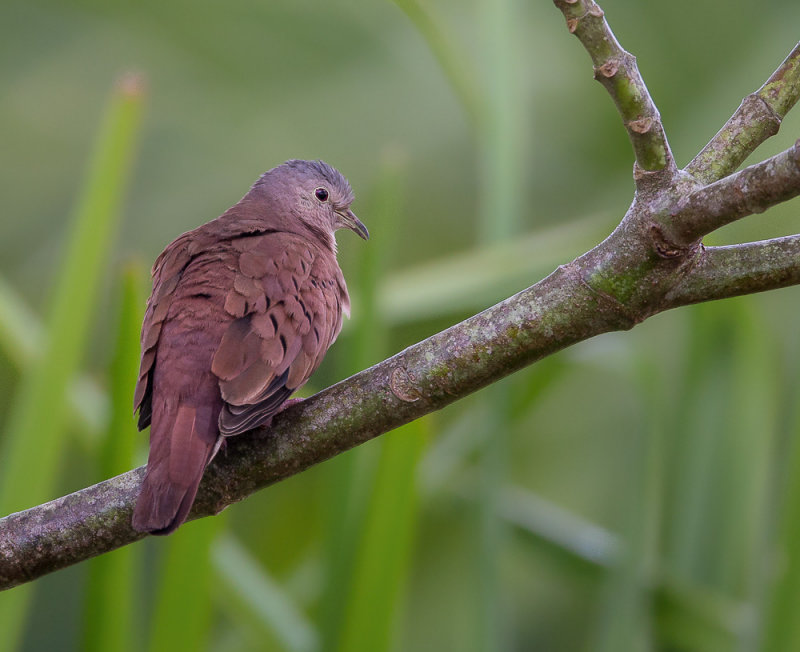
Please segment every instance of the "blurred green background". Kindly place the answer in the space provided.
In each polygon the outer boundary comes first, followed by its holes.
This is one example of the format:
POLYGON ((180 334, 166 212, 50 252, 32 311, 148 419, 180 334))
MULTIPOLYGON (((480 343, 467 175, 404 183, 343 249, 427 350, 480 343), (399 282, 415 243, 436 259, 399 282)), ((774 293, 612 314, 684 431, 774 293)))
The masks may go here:
MULTIPOLYGON (((289 158, 323 158, 347 174, 357 194, 354 210, 371 229, 368 245, 344 233, 339 256, 351 289, 354 316, 307 391, 322 388, 533 283, 599 241, 615 226, 632 198, 632 154, 613 105, 592 77, 588 57, 551 3, 515 0, 279 1, 5 1, 0 8, 0 164, 0 505, 3 515, 83 487, 145 462, 147 436, 136 435, 130 409, 149 265, 168 241, 230 207, 261 172, 289 158)), ((606 650, 800 650, 800 412, 799 288, 667 312, 626 333, 606 335, 572 348, 429 417, 251 497, 218 517, 188 524, 171 538, 149 540, 0 594, 0 648, 11 650, 417 651, 606 650)), ((679 166, 685 165, 750 92, 758 88, 797 42, 800 7, 795 0, 662 3, 608 0, 601 5, 623 46, 635 54, 664 121, 679 166)), ((796 202, 725 228, 708 239, 715 245, 800 232, 796 202)), ((755 158, 788 148, 800 131, 797 111, 755 158)))

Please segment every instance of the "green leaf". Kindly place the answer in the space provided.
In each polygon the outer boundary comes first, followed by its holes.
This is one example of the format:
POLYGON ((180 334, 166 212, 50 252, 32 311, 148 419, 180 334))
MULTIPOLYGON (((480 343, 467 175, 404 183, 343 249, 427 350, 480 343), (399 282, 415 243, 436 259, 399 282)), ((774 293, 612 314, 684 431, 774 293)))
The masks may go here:
MULTIPOLYGON (((355 598, 355 579, 361 560, 356 556, 368 526, 370 498, 375 490, 375 483, 381 481, 376 476, 376 465, 383 456, 383 441, 376 441, 346 453, 330 463, 327 480, 332 487, 327 505, 328 529, 325 554, 326 578, 320 609, 320 628, 322 635, 322 649, 328 652, 341 649, 343 637, 349 625, 348 614, 359 614, 349 601, 355 598)), ((400 222, 405 160, 401 152, 387 150, 383 157, 379 175, 371 201, 373 205, 369 222, 371 232, 370 241, 359 250, 359 264, 357 272, 349 276, 358 308, 352 330, 342 375, 356 372, 380 360, 386 349, 386 324, 379 310, 380 288, 395 240, 394 233, 400 222)))
POLYGON ((256 640, 263 641, 265 636, 272 636, 288 650, 295 652, 311 652, 319 647, 318 635, 313 626, 294 603, 291 597, 268 573, 264 567, 231 535, 222 535, 214 543, 212 549, 212 561, 224 593, 226 611, 237 611, 240 615, 245 614, 258 624, 259 630, 256 640))
MULTIPOLYGON (((393 273, 382 282, 378 293, 379 313, 385 322, 393 326, 401 326, 418 320, 457 313, 466 313, 483 308, 514 292, 524 289, 592 246, 606 235, 609 227, 607 221, 597 214, 518 236, 507 242, 481 246, 469 251, 440 257, 434 261, 393 273)), ((361 315, 355 311, 353 320, 356 324, 361 320, 361 315)))
POLYGON ((484 118, 485 104, 481 91, 475 84, 472 72, 463 53, 454 46, 442 26, 442 21, 435 17, 430 10, 417 0, 394 0, 395 4, 405 13, 426 41, 443 72, 474 124, 480 124, 484 118))
POLYGON ((23 370, 39 357, 45 334, 38 317, 22 300, 8 284, 4 279, 0 278, 0 348, 16 367, 23 370))
MULTIPOLYGON (((774 443, 778 422, 779 375, 770 339, 763 334, 770 326, 761 320, 753 298, 748 297, 717 304, 697 306, 691 309, 691 332, 682 396, 674 414, 682 415, 671 430, 674 459, 670 468, 671 508, 667 523, 666 569, 681 580, 704 584, 758 609, 765 591, 765 549, 768 527, 768 493, 774 443)), ((738 645, 748 648, 753 646, 758 635, 754 619, 740 622, 738 645)))
POLYGON ((344 596, 346 603, 342 633, 338 649, 342 652, 378 652, 391 649, 393 626, 398 613, 410 559, 417 514, 416 468, 428 436, 428 419, 422 418, 385 436, 363 525, 363 534, 358 545, 349 593, 344 596))
POLYGON ((212 555, 214 541, 224 525, 225 515, 185 523, 173 534, 166 538, 159 538, 155 543, 160 548, 161 562, 157 575, 156 591, 148 647, 148 652, 173 652, 177 650, 202 650, 208 648, 212 609, 212 600, 215 588, 212 555))
MULTIPOLYGON (((141 80, 129 76, 117 85, 100 128, 85 184, 77 204, 63 262, 57 274, 42 355, 25 373, 12 405, 0 454, 0 514, 5 514, 43 502, 53 497, 64 443, 63 438, 69 381, 75 376, 88 341, 89 325, 118 221, 138 137, 144 96, 141 80)), ((25 585, 0 596, 0 627, 7 650, 16 649, 21 633, 31 588, 25 585)))
MULTIPOLYGON (((765 615, 765 631, 761 647, 764 652, 775 650, 793 650, 800 649, 800 621, 797 617, 797 603, 800 592, 800 410, 796 410, 794 427, 790 430, 788 446, 788 458, 782 469, 784 480, 780 485, 782 497, 780 512, 780 523, 777 543, 776 568, 774 581, 771 587, 765 615)), ((800 405, 795 397, 795 406, 800 405)))
POLYGON ((597 602, 594 631, 588 641, 587 649, 601 651, 652 649, 654 642, 647 618, 653 603, 652 582, 658 571, 658 539, 663 511, 663 450, 665 434, 665 424, 669 419, 668 390, 658 365, 643 353, 635 362, 635 385, 640 391, 640 403, 646 416, 640 435, 629 449, 622 452, 626 457, 625 470, 619 485, 625 488, 617 498, 623 513, 623 529, 612 564, 606 570, 600 597, 597 602))
POLYGON ((736 649, 743 624, 752 620, 749 605, 732 600, 728 595, 712 590, 705 586, 672 576, 665 576, 660 580, 654 595, 652 613, 660 649, 695 651, 719 651, 736 649))
MULTIPOLYGON (((23 372, 39 361, 44 353, 45 331, 38 316, 34 313, 8 284, 0 276, 0 348, 14 365, 23 372)), ((78 375, 70 384, 67 390, 68 412, 70 420, 74 420, 76 424, 75 432, 87 443, 94 442, 105 425, 108 408, 106 395, 93 379, 85 375, 78 375)))
MULTIPOLYGON (((124 271, 120 285, 120 304, 116 343, 110 369, 111 416, 108 429, 99 454, 99 477, 113 477, 133 467, 135 450, 144 437, 139 435, 132 412, 132 398, 138 371, 140 353, 138 336, 143 316, 145 272, 140 265, 129 265, 124 271)), ((140 548, 128 546, 90 560, 84 626, 84 651, 89 652, 104 652, 110 650, 122 652, 140 650, 142 641, 136 639, 138 632, 134 626, 135 594, 138 582, 136 571, 140 548)))

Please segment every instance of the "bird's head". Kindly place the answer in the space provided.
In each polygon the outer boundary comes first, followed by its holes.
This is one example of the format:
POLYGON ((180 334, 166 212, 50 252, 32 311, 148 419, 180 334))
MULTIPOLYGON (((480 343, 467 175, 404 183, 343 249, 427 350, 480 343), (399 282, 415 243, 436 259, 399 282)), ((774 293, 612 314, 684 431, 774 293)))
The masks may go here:
POLYGON ((327 241, 333 242, 333 234, 337 229, 344 228, 351 230, 365 240, 369 239, 369 233, 366 227, 356 216, 350 208, 354 195, 349 183, 339 171, 321 160, 311 161, 294 159, 286 162, 266 172, 255 185, 254 189, 262 189, 270 195, 269 199, 281 212, 286 211, 299 220, 309 229, 327 241))

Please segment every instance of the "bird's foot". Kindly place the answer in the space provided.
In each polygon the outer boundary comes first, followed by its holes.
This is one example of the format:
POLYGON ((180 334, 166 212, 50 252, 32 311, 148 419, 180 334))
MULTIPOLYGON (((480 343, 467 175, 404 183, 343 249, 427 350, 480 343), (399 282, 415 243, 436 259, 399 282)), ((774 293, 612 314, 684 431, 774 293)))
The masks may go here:
POLYGON ((305 400, 302 398, 292 398, 285 401, 280 407, 276 413, 277 414, 294 405, 302 402, 305 400))

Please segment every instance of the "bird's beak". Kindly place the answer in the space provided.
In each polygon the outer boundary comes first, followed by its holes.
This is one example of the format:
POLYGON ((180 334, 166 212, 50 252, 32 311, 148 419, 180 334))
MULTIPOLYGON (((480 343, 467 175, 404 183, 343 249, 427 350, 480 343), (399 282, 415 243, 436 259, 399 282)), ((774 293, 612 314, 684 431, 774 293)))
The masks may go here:
POLYGON ((349 208, 342 210, 337 210, 336 212, 340 219, 340 225, 353 231, 363 239, 368 241, 369 237, 369 233, 367 228, 356 216, 349 208))

